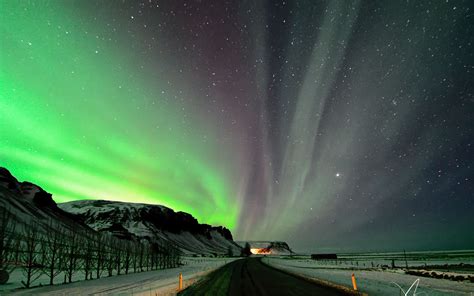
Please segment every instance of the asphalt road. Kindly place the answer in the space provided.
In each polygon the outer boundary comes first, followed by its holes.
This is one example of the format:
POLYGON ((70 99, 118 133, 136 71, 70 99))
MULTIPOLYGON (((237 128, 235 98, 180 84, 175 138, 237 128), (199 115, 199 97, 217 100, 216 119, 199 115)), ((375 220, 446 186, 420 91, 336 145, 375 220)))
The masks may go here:
POLYGON ((207 279, 185 290, 178 295, 222 295, 237 296, 244 295, 248 296, 267 295, 326 295, 330 296, 335 295, 347 295, 337 290, 317 285, 264 265, 259 258, 248 258, 229 263, 216 271, 210 274, 207 279))

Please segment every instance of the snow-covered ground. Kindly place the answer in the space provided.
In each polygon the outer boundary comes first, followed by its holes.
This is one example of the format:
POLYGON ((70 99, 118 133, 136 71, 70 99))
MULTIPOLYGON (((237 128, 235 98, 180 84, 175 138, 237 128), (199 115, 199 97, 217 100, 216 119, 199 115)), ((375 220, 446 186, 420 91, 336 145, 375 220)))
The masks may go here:
POLYGON ((276 268, 308 277, 327 281, 348 287, 352 287, 351 275, 354 273, 357 281, 358 290, 373 295, 404 295, 397 285, 401 286, 406 292, 415 281, 419 278, 419 283, 416 294, 414 294, 414 287, 407 295, 428 295, 432 296, 441 295, 474 295, 474 284, 467 281, 455 281, 444 279, 438 279, 405 274, 404 270, 400 268, 389 269, 375 268, 371 267, 372 263, 360 262, 356 265, 352 262, 338 263, 334 261, 319 262, 311 259, 302 259, 270 257, 265 257, 263 262, 276 268))
MULTIPOLYGON (((16 278, 21 278, 21 273, 18 269, 13 273, 8 285, 0 286, 0 295, 108 295, 175 295, 178 284, 178 275, 182 272, 184 288, 195 282, 210 272, 238 258, 195 258, 189 257, 182 260, 185 265, 178 268, 137 273, 103 278, 85 281, 79 281, 79 275, 82 280, 83 275, 80 274, 76 275, 77 281, 70 284, 38 287, 29 289, 18 289, 22 285, 16 278)), ((48 279, 45 277, 38 280, 37 284, 41 283, 45 285, 48 279)))

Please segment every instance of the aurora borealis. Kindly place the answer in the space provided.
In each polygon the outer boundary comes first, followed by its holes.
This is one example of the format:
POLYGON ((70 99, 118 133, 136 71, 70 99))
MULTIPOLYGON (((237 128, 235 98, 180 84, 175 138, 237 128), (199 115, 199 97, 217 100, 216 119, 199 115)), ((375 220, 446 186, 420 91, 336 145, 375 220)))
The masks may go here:
POLYGON ((41 1, 0 1, 0 163, 16 176, 42 186, 59 202, 81 199, 104 199, 161 204, 194 215, 200 222, 228 226, 237 240, 283 240, 297 250, 374 250, 467 248, 474 245, 473 151, 474 129, 474 3, 468 1, 41 1))

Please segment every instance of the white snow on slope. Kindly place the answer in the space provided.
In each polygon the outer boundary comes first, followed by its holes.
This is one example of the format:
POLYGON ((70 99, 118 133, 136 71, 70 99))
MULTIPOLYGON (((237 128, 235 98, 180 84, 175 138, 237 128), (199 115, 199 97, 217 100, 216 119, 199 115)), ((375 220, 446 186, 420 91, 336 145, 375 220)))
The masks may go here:
MULTIPOLYGON (((160 216, 161 221, 166 220, 171 221, 180 213, 176 213, 171 209, 158 205, 140 204, 109 201, 98 201, 84 200, 58 204, 61 209, 67 212, 85 217, 85 223, 90 227, 98 231, 105 230, 117 223, 124 228, 130 233, 140 238, 159 238, 165 241, 168 241, 179 247, 184 254, 204 254, 208 255, 219 254, 227 254, 230 248, 234 256, 240 254, 240 247, 232 241, 227 239, 215 229, 209 231, 210 238, 202 233, 194 233, 184 230, 178 232, 174 232, 163 230, 157 223, 152 221, 153 218, 149 215, 150 211, 160 216), (145 219, 144 213, 148 213, 145 219)), ((194 219, 190 214, 184 214, 189 215, 188 219, 194 219)))

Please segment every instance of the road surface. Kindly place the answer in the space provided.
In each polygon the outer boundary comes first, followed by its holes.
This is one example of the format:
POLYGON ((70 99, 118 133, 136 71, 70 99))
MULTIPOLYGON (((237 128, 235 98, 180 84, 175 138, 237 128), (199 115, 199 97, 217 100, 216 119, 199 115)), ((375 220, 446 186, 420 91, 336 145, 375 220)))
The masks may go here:
POLYGON ((179 295, 185 296, 190 295, 222 295, 237 296, 244 295, 248 296, 281 295, 295 296, 300 295, 348 295, 337 290, 317 285, 267 266, 262 263, 259 258, 248 258, 235 261, 226 265, 209 275, 207 279, 182 291, 179 295))

